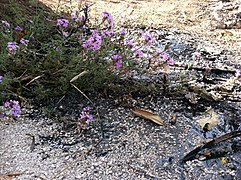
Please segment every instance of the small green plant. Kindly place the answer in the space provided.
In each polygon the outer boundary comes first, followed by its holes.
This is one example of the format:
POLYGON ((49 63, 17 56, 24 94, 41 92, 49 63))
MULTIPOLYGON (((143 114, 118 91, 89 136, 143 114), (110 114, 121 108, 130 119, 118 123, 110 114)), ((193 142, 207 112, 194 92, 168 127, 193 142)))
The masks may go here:
POLYGON ((79 118, 78 119, 78 123, 77 121, 78 127, 80 127, 82 129, 87 129, 91 124, 94 119, 94 118, 90 113, 90 112, 92 108, 93 107, 87 106, 85 107, 84 107, 81 113, 79 118))
MULTIPOLYGON (((139 76, 148 73, 156 73, 165 72, 168 66, 174 64, 174 60, 166 53, 158 48, 156 38, 151 32, 137 31, 132 38, 128 32, 116 23, 109 12, 103 12, 99 20, 95 21, 89 16, 91 5, 86 4, 79 4, 79 9, 73 12, 69 12, 62 14, 49 16, 42 19, 38 16, 32 18, 25 21, 24 25, 11 23, 1 19, 1 28, 0 35, 1 39, 0 52, 0 74, 5 78, 4 82, 0 86, 0 91, 5 93, 38 98, 42 99, 66 93, 73 82, 79 89, 85 91, 96 91, 111 88, 121 80, 130 79, 135 76, 139 76)), ((4 97, 1 97, 2 102, 4 97)))

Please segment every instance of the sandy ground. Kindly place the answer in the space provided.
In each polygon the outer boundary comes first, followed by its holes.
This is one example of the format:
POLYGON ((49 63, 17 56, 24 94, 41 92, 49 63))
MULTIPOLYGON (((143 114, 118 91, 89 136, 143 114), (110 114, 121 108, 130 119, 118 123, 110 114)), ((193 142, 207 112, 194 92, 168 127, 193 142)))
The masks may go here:
MULTIPOLYGON (((167 125, 161 126, 155 124, 147 120, 134 117, 128 108, 118 107, 113 107, 112 102, 104 99, 100 101, 99 110, 101 114, 102 129, 97 121, 88 131, 77 133, 75 129, 70 127, 66 128, 60 123, 53 122, 53 119, 44 118, 35 114, 34 118, 25 117, 14 122, 10 121, 1 122, 0 127, 0 180, 8 180, 12 179, 23 180, 72 180, 87 179, 91 180, 98 179, 108 180, 145 179, 161 180, 186 179, 218 179, 223 178, 229 179, 235 178, 239 179, 241 170, 233 165, 228 163, 224 166, 220 164, 220 160, 216 159, 207 162, 195 160, 188 162, 183 166, 179 165, 179 160, 191 149, 205 141, 201 134, 194 128, 195 124, 189 112, 183 113, 185 108, 176 101, 163 98, 159 98, 153 99, 148 97, 143 102, 143 107, 154 109, 161 114, 167 125), (175 109, 181 111, 177 114, 177 123, 173 125, 168 124, 168 113, 174 111, 175 109), (35 141, 31 138, 34 137, 35 141)), ((230 156, 238 161, 237 156, 230 156)), ((81 99, 76 101, 81 103, 81 99)))
MULTIPOLYGON (((80 2, 85 2, 89 4, 93 4, 93 15, 98 17, 101 13, 106 10, 112 13, 117 21, 122 21, 128 22, 132 25, 142 24, 146 25, 150 27, 161 28, 175 28, 192 34, 196 34, 203 38, 211 39, 212 41, 221 43, 224 45, 231 47, 235 49, 240 49, 241 45, 241 29, 221 29, 216 27, 219 26, 214 11, 219 8, 221 1, 219 0, 187 0, 183 1, 173 0, 83 0, 80 2)), ((77 6, 78 0, 67 1, 59 0, 52 1, 48 0, 39 0, 49 6, 53 9, 56 9, 57 4, 64 5, 68 6, 73 8, 77 6)), ((236 0, 231 2, 241 3, 240 0, 236 0)), ((229 13, 229 11, 225 11, 224 14, 229 13)), ((225 3, 223 5, 225 8, 225 3)))

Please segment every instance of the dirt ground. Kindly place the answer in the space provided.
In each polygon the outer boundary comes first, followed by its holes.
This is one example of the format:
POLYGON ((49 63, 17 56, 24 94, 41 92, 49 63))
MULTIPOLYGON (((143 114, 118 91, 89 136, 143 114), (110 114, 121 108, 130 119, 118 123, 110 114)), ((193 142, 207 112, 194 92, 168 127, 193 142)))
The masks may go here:
MULTIPOLYGON (((179 165, 179 160, 196 147, 205 142, 209 138, 219 137, 227 132, 240 129, 241 116, 240 103, 240 84, 233 85, 234 89, 229 98, 228 94, 224 101, 198 100, 198 104, 192 104, 191 99, 203 95, 203 91, 195 92, 184 97, 165 96, 160 94, 154 95, 133 96, 132 101, 136 106, 156 112, 166 121, 166 126, 158 126, 147 120, 134 116, 129 107, 124 106, 125 98, 121 99, 114 97, 90 96, 99 111, 101 121, 97 121, 89 131, 78 132, 77 128, 65 122, 79 114, 78 109, 89 102, 78 92, 70 91, 61 102, 57 99, 51 104, 65 115, 66 119, 60 119, 56 116, 53 120, 43 115, 44 109, 40 104, 36 109, 26 110, 26 115, 16 121, 3 121, 0 125, 0 179, 18 179, 22 180, 29 179, 112 179, 236 179, 241 179, 240 150, 221 160, 216 158, 205 161, 197 159, 188 162, 182 166, 179 165), (212 131, 204 133, 196 121, 198 116, 202 114, 208 107, 212 107, 220 116, 220 124, 212 131), (170 123, 172 117, 176 117, 174 126, 170 123)), ((134 25, 142 24, 160 29, 176 29, 185 33, 173 32, 167 33, 166 41, 174 39, 173 48, 178 56, 182 55, 181 60, 190 61, 190 56, 196 49, 196 44, 204 48, 203 53, 205 57, 196 68, 188 71, 196 74, 202 84, 206 80, 204 88, 211 88, 213 81, 216 88, 220 80, 224 84, 235 75, 235 70, 240 69, 240 56, 236 56, 241 43, 241 30, 237 28, 225 29, 219 29, 211 8, 216 7, 220 1, 216 0, 188 0, 184 1, 172 0, 132 0, 92 0, 87 3, 94 3, 92 8, 94 15, 99 16, 101 12, 106 10, 112 13, 117 21, 129 21, 128 25, 134 25), (202 79, 198 76, 207 73, 201 69, 204 65, 210 67, 211 71, 202 79), (236 51, 232 54, 225 47, 236 51), (209 42, 216 42, 219 46, 209 42)), ((59 1, 64 5, 67 1, 53 0, 40 0, 45 4, 55 10, 59 1)), ((232 144, 240 148, 240 137, 232 140, 232 144)), ((217 147, 217 152, 220 152, 218 148, 229 147, 231 143, 224 143, 217 147)), ((77 6, 78 0, 72 0, 73 8, 77 6)), ((222 90, 215 90, 216 95, 218 91, 222 94, 222 90)))
MULTIPOLYGON (((202 38, 206 38, 214 42, 217 42, 227 46, 233 49, 241 49, 241 28, 224 28, 222 29, 218 28, 217 15, 214 10, 219 8, 223 1, 215 0, 187 0, 183 1, 175 0, 84 0, 81 1, 89 4, 93 4, 93 10, 94 15, 99 16, 101 12, 106 10, 112 13, 115 19, 119 21, 126 21, 133 25, 143 24, 152 27, 160 29, 161 28, 173 28, 193 34, 198 35, 202 38)), ((73 7, 77 7, 78 1, 76 0, 72 0, 71 3, 62 0, 57 0, 53 1, 49 0, 39 0, 53 9, 57 9, 56 8, 58 4, 65 5, 73 7)), ((225 10, 225 14, 230 12, 225 10)))

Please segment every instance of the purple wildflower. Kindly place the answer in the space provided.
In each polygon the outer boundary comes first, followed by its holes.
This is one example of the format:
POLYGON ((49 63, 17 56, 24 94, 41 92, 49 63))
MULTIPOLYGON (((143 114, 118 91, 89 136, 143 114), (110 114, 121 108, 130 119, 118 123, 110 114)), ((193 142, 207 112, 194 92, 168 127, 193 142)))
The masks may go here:
POLYGON ((101 32, 101 36, 104 37, 108 36, 107 35, 107 30, 102 30, 101 32))
POLYGON ((12 116, 19 117, 21 113, 21 108, 20 110, 19 102, 18 101, 10 100, 10 102, 12 106, 11 111, 10 109, 9 115, 12 116))
POLYGON ((94 119, 92 115, 87 115, 87 117, 86 124, 89 125, 90 125, 90 124, 94 119))
POLYGON ((175 63, 175 60, 174 59, 170 57, 170 55, 162 51, 160 51, 160 56, 163 60, 167 62, 167 64, 172 65, 176 64, 175 63))
POLYGON ((4 106, 6 113, 3 114, 6 115, 11 116, 18 117, 21 115, 21 109, 19 105, 19 102, 14 100, 11 100, 6 102, 5 101, 4 106))
POLYGON ((83 43, 82 47, 86 49, 88 48, 88 45, 86 41, 85 43, 83 43))
POLYGON ((8 101, 4 103, 4 107, 6 108, 10 107, 10 101, 9 103, 8 101))
POLYGON ((8 49, 13 50, 15 50, 19 48, 19 47, 16 42, 8 42, 8 47, 7 45, 8 49))
POLYGON ((18 48, 19 49, 20 48, 17 44, 16 42, 8 42, 8 43, 7 47, 10 53, 15 54, 18 48))
POLYGON ((115 35, 115 32, 113 30, 107 31, 109 30, 102 30, 101 35, 102 37, 106 37, 106 36, 110 37, 115 35))
POLYGON ((155 42, 155 40, 153 36, 151 35, 153 34, 151 34, 147 32, 148 33, 142 33, 143 36, 147 44, 150 45, 155 42))
POLYGON ((77 19, 77 17, 76 13, 72 13, 71 15, 71 19, 73 19, 73 20, 77 19))
POLYGON ((57 19, 57 26, 60 26, 61 28, 61 26, 65 28, 67 28, 69 23, 70 22, 66 19, 62 18, 63 19, 57 19))
POLYGON ((105 18, 108 22, 111 28, 114 28, 115 27, 115 23, 113 17, 109 12, 106 11, 102 13, 102 15, 105 21, 105 18))
POLYGON ((107 36, 110 36, 108 37, 113 36, 115 35, 115 32, 112 30, 108 31, 107 32, 107 36))
POLYGON ((122 58, 124 58, 120 55, 113 55, 112 57, 115 61, 115 63, 114 63, 117 68, 118 69, 122 67, 122 58))
POLYGON ((21 26, 17 26, 16 25, 15 30, 19 31, 23 31, 23 28, 19 27, 21 26))
POLYGON ((124 30, 123 30, 119 33, 123 36, 126 35, 126 31, 124 30))
POLYGON ((94 117, 90 114, 90 110, 93 109, 89 106, 85 107, 84 107, 80 115, 79 122, 79 124, 82 129, 86 129, 91 123, 94 119, 94 117))
POLYGON ((128 46, 130 46, 132 49, 134 47, 134 43, 130 40, 127 40, 126 42, 128 46))
POLYGON ((169 54, 163 52, 161 55, 161 58, 166 61, 168 61, 170 57, 169 54))
POLYGON ((115 63, 115 64, 117 68, 118 69, 122 67, 122 60, 117 60, 115 63))
POLYGON ((111 57, 115 60, 121 59, 124 58, 120 55, 114 55, 111 57))
POLYGON ((12 109, 14 112, 14 116, 19 116, 21 114, 21 110, 19 104, 19 102, 18 101, 14 101, 13 99, 12 104, 12 109))
POLYGON ((82 46, 86 49, 89 49, 95 51, 100 49, 101 47, 102 41, 102 37, 98 34, 98 30, 92 30, 92 34, 91 38, 90 36, 88 40, 84 42, 82 46))
POLYGON ((144 53, 140 50, 136 50, 135 49, 134 54, 140 58, 143 58, 144 57, 144 53))
POLYGON ((172 58, 168 58, 170 59, 166 62, 170 65, 174 65, 175 64, 175 60, 172 58))
POLYGON ((25 40, 23 37, 20 41, 20 43, 26 46, 28 45, 29 41, 30 40, 25 40))
POLYGON ((82 112, 82 114, 80 116, 81 119, 87 119, 87 117, 86 112, 82 112))
POLYGON ((79 117, 82 119, 88 120, 92 121, 93 120, 93 116, 89 114, 86 112, 82 112, 81 116, 79 117))
POLYGON ((88 112, 93 108, 89 106, 87 106, 83 108, 83 111, 88 112))

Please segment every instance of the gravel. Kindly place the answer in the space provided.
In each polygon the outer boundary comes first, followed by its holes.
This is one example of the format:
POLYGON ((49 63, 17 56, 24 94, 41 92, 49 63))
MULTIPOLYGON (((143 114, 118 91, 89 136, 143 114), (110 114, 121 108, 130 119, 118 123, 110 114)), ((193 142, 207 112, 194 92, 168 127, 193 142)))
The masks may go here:
MULTIPOLYGON (((11 176, 15 179, 124 179, 232 179, 239 179, 240 167, 229 163, 222 166, 219 159, 204 161, 195 160, 188 162, 182 166, 177 162, 191 150, 205 141, 205 139, 198 129, 189 111, 182 111, 183 108, 189 109, 181 104, 174 100, 162 97, 157 97, 154 101, 150 96, 140 99, 136 99, 140 102, 139 107, 157 111, 166 122, 166 126, 159 126, 149 121, 133 116, 129 109, 121 106, 117 107, 113 105, 113 99, 99 99, 99 104, 98 108, 101 116, 101 121, 96 121, 90 129, 80 132, 75 128, 56 121, 56 118, 49 119, 39 113, 35 113, 34 118, 25 117, 17 120, 4 120, 0 125, 0 177, 6 178, 11 176), (176 111, 177 119, 176 125, 169 125, 169 114, 176 111), (35 138, 34 147, 32 146, 33 142, 32 135, 35 138)), ((230 158, 235 160, 236 156, 231 155, 230 158)))

